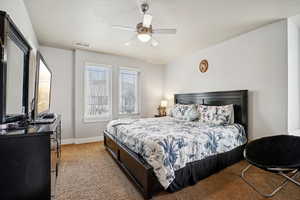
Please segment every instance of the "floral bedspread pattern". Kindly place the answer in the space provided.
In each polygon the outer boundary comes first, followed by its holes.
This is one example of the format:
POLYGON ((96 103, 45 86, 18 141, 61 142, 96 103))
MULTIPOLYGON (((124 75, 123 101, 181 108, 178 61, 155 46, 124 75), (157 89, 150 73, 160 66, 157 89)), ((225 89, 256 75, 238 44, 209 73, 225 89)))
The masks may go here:
POLYGON ((241 125, 237 124, 222 126, 212 126, 204 124, 200 122, 193 122, 178 120, 171 117, 164 117, 160 118, 146 118, 135 120, 130 123, 125 119, 126 123, 122 123, 122 120, 114 120, 109 123, 107 127, 108 132, 116 138, 120 142, 133 151, 139 154, 152 166, 157 177, 163 187, 167 189, 175 178, 175 171, 184 167, 187 163, 203 159, 209 156, 229 151, 241 145, 245 144, 247 140, 244 129, 241 125))

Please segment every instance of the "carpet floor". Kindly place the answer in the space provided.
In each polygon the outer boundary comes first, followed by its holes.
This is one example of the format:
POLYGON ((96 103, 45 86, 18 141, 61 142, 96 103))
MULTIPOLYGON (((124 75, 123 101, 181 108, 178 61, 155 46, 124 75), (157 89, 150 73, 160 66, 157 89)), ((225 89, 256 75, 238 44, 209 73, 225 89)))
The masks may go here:
MULTIPOLYGON (((56 189, 56 200, 139 200, 144 199, 106 151, 102 142, 100 143, 95 143, 75 145, 64 145, 62 148, 62 159, 56 189)), ((180 191, 173 193, 162 192, 153 197, 154 200, 243 200, 259 200, 264 199, 243 182, 239 176, 242 169, 248 164, 244 161, 241 161, 197 183, 196 185, 188 187, 180 191)), ((283 180, 277 175, 268 173, 256 168, 251 168, 248 177, 260 187, 264 191, 269 191, 283 180)), ((278 200, 300 200, 300 188, 292 183, 288 183, 287 186, 274 197, 271 199, 278 200)))

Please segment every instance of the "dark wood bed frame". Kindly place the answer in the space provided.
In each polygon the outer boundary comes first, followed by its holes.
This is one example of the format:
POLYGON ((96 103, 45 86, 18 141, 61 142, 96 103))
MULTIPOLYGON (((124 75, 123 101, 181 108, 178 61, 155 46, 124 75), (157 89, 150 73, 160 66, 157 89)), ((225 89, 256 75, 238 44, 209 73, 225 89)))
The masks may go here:
MULTIPOLYGON (((104 144, 107 150, 120 167, 141 192, 145 199, 149 199, 156 193, 163 190, 163 188, 159 182, 155 175, 152 167, 139 155, 135 153, 121 143, 116 138, 111 135, 106 131, 104 131, 104 144)), ((238 123, 244 126, 247 135, 248 133, 248 90, 238 90, 236 91, 210 92, 204 93, 175 94, 174 97, 175 103, 180 104, 193 104, 216 105, 223 105, 234 104, 235 123, 238 123)), ((235 162, 236 162, 242 158, 242 152, 243 148, 239 148, 239 149, 235 151, 235 155, 240 154, 235 162)), ((209 159, 216 159, 222 157, 222 153, 221 155, 215 156, 210 157, 209 159)), ((213 172, 212 173, 206 174, 205 177, 211 174, 221 169, 213 169, 209 171, 213 172)), ((232 162, 222 166, 222 169, 232 164, 232 162)), ((230 151, 223 156, 230 156, 230 151)), ((207 159, 203 159, 202 162, 206 160, 207 159)))

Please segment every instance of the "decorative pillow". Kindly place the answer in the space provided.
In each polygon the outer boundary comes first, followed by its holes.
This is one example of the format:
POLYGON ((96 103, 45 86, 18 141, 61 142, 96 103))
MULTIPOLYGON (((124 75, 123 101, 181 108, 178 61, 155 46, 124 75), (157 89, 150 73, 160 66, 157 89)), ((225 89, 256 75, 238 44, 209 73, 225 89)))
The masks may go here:
POLYGON ((226 119, 226 124, 233 124, 234 122, 234 108, 233 104, 228 104, 230 105, 218 106, 217 107, 217 114, 220 115, 224 116, 226 119))
POLYGON ((199 120, 200 122, 207 123, 213 125, 218 125, 233 124, 234 122, 234 115, 233 106, 231 103, 230 105, 220 106, 214 106, 198 105, 198 109, 197 109, 200 115, 199 120))
POLYGON ((199 113, 199 121, 205 123, 214 124, 216 120, 217 107, 215 106, 198 105, 197 109, 199 113))
POLYGON ((176 119, 191 121, 198 119, 199 115, 199 111, 198 113, 196 105, 192 104, 188 105, 180 104, 175 104, 171 111, 171 116, 175 118, 176 119))

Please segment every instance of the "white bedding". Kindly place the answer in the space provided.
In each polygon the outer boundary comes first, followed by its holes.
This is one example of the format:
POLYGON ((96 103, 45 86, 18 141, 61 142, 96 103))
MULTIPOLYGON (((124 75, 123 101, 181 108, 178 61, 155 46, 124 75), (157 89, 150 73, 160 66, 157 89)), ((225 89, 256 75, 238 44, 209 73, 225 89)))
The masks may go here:
POLYGON ((203 159, 209 156, 229 151, 246 143, 247 140, 244 129, 241 125, 237 124, 222 126, 211 126, 198 122, 190 122, 178 120, 171 117, 164 117, 160 118, 147 118, 131 120, 127 119, 114 120, 109 123, 107 127, 108 132, 116 138, 120 142, 133 151, 139 154, 152 166, 157 177, 163 187, 167 189, 175 178, 175 171, 184 167, 187 163, 203 159))

